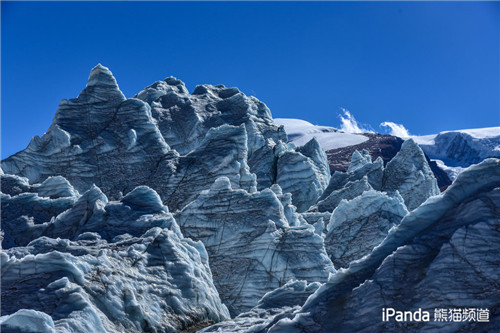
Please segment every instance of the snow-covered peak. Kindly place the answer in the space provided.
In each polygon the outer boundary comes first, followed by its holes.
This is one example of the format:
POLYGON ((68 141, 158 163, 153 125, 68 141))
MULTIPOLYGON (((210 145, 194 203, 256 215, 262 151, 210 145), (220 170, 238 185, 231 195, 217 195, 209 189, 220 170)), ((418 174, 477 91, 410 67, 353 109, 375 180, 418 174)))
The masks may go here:
POLYGON ((414 137, 415 140, 429 157, 438 161, 447 172, 450 178, 454 179, 461 169, 480 162, 487 158, 493 157, 497 158, 500 157, 500 127, 488 127, 490 128, 469 129, 453 131, 446 131, 438 134, 414 137))
POLYGON ((437 134, 426 135, 418 136, 411 136, 418 144, 425 145, 430 145, 435 143, 435 139, 438 135, 442 134, 451 133, 463 133, 467 134, 473 138, 478 139, 484 139, 491 138, 500 137, 500 127, 488 127, 484 128, 466 129, 459 130, 443 131, 437 134))
POLYGON ((361 134, 356 134, 346 133, 332 127, 314 125, 304 120, 287 118, 274 118, 274 123, 279 126, 284 126, 286 132, 290 141, 299 146, 308 143, 313 137, 317 140, 325 151, 338 148, 359 144, 368 140, 368 138, 361 134))

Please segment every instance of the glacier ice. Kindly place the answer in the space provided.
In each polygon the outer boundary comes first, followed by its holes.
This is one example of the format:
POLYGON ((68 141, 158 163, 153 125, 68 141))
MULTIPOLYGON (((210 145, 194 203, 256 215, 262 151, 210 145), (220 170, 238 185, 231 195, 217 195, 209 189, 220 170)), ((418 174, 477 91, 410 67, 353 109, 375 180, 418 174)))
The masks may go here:
POLYGON ((33 183, 41 182, 50 176, 64 176, 79 191, 85 191, 95 184, 109 195, 115 196, 119 191, 128 192, 150 177, 158 160, 170 150, 153 122, 149 105, 137 99, 125 99, 110 71, 99 64, 91 71, 87 85, 77 98, 61 101, 51 126, 41 138, 35 137, 26 149, 2 161, 2 168, 5 173, 14 174, 26 177, 33 183), (131 128, 136 131, 138 144, 132 150, 127 150, 128 133, 131 128), (132 184, 129 189, 126 184, 132 184))
POLYGON ((279 184, 284 192, 288 192, 292 194, 292 201, 299 212, 305 211, 314 204, 324 191, 330 180, 330 173, 327 160, 326 155, 315 138, 314 138, 305 145, 294 150, 289 150, 282 153, 277 162, 277 172, 276 183, 279 184))
POLYGON ((12 314, 0 317, 0 327, 2 331, 7 332, 26 332, 49 333, 55 333, 55 328, 54 323, 51 317, 43 312, 32 310, 26 309, 22 309, 12 314))
POLYGON ((285 144, 288 140, 284 129, 275 124, 266 105, 254 97, 245 95, 236 88, 228 88, 222 85, 198 85, 190 95, 183 82, 171 76, 163 81, 158 81, 137 94, 136 97, 145 101, 151 106, 152 115, 167 144, 182 155, 198 150, 210 129, 224 125, 244 126, 247 136, 248 169, 257 176, 257 189, 262 190, 277 182, 287 192, 291 192, 294 205, 301 211, 306 209, 316 200, 328 182, 330 175, 326 156, 316 140, 312 140, 302 147, 294 149, 285 144), (305 179, 301 186, 309 187, 308 191, 300 192, 287 180, 289 171, 296 178, 305 179), (297 163, 301 165, 300 169, 289 170, 284 166, 290 163, 297 163))
POLYGON ((317 199, 328 183, 330 175, 326 156, 316 140, 311 140, 302 147, 292 149, 285 144, 288 140, 283 127, 276 126, 266 105, 254 97, 245 95, 236 88, 228 88, 222 85, 205 85, 197 86, 191 95, 187 90, 183 82, 171 76, 163 81, 158 81, 135 96, 145 101, 151 105, 152 114, 166 142, 181 154, 186 154, 194 150, 199 150, 200 144, 208 131, 212 128, 224 125, 240 126, 244 125, 247 135, 248 169, 257 176, 257 187, 260 191, 276 183, 280 184, 284 191, 292 193, 292 201, 299 211, 305 210, 317 199), (287 177, 293 177, 305 180, 300 186, 293 187, 287 177), (291 163, 301 165, 299 169, 290 170, 285 167, 291 163), (308 191, 298 191, 297 187, 308 187, 308 191))
MULTIPOLYGON (((94 332, 177 331, 202 324, 203 326, 229 318, 229 312, 222 303, 213 283, 206 250, 201 242, 195 242, 183 236, 176 222, 155 191, 145 186, 138 187, 126 195, 119 201, 109 201, 99 188, 95 186, 77 197, 49 199, 52 195, 59 195, 59 189, 47 187, 43 197, 34 193, 2 194, 2 230, 9 230, 3 234, 3 248, 9 248, 1 253, 2 311, 1 323, 3 332, 16 329, 20 331, 94 332), (29 207, 50 201, 55 205, 61 200, 69 200, 64 202, 66 210, 50 218, 29 207), (28 204, 13 206, 11 202, 28 195, 30 199, 28 204), (31 223, 24 224, 16 223, 28 212, 33 215, 31 223)), ((68 184, 61 177, 58 184, 68 184)), ((39 189, 42 185, 34 184, 33 189, 39 189)))
POLYGON ((466 167, 478 163, 486 158, 494 157, 499 159, 500 155, 500 127, 493 127, 491 128, 452 131, 443 132, 435 135, 416 137, 414 138, 426 154, 433 159, 438 159, 443 161, 447 165, 451 167, 466 167))
MULTIPOLYGON (((384 167, 384 160, 368 145, 388 143, 374 134, 340 139, 343 172, 330 173, 327 157, 320 144, 324 138, 316 128, 300 148, 289 142, 284 128, 273 121, 269 109, 257 99, 225 86, 201 85, 190 94, 182 81, 172 77, 156 82, 127 100, 108 68, 98 65, 91 71, 87 85, 76 99, 62 100, 50 128, 42 137, 34 137, 26 149, 4 160, 0 169, 2 221, 1 240, 2 315, 0 322, 2 331, 77 332, 127 332, 144 331, 193 332, 215 323, 204 332, 245 332, 388 331, 396 326, 381 322, 379 308, 391 303, 407 307, 468 306, 498 308, 497 270, 500 188, 500 160, 487 160, 464 171, 453 186, 440 195, 427 157, 413 140, 404 142, 398 154, 384 167), (361 141, 360 150, 353 148, 351 140, 361 141), (354 152, 347 168, 347 154, 354 152)), ((473 134, 473 139, 452 139, 453 152, 472 156, 464 150, 479 146, 473 134)), ((404 326, 410 331, 437 330, 437 324, 404 326)), ((340 138, 343 134, 324 127, 325 133, 340 138)), ((445 326, 449 331, 464 330, 465 325, 445 326)), ((478 328, 493 331, 495 324, 478 328)))
POLYGON ((225 321, 202 330, 200 333, 219 332, 230 332, 234 333, 253 332, 264 332, 280 320, 284 318, 292 318, 295 311, 299 310, 309 296, 315 292, 319 288, 321 284, 317 282, 308 283, 305 281, 289 281, 285 285, 267 293, 260 299, 257 305, 248 311, 241 314, 231 320, 225 321))
POLYGON ((381 332, 400 330, 411 332, 436 331, 442 332, 477 331, 491 332, 498 330, 498 314, 493 310, 500 306, 498 295, 499 289, 496 282, 500 263, 498 255, 500 240, 500 159, 488 159, 465 170, 443 194, 432 198, 406 216, 399 225, 390 231, 386 239, 367 256, 352 263, 348 269, 338 271, 308 299, 300 311, 295 312, 293 319, 285 318, 263 332, 381 332), (393 321, 385 322, 381 321, 381 310, 384 306, 403 310, 424 309, 431 312, 436 308, 487 308, 491 310, 489 322, 483 323, 458 322, 444 323, 438 321, 397 323, 393 321))
POLYGON ((409 210, 414 209, 430 197, 440 193, 437 182, 424 154, 417 144, 411 139, 404 142, 400 150, 392 160, 388 162, 385 169, 381 157, 372 162, 369 152, 365 150, 361 152, 355 151, 352 156, 350 164, 346 172, 336 171, 332 176, 328 185, 316 204, 309 208, 309 211, 332 212, 342 199, 350 200, 358 196, 365 191, 372 189, 379 191, 391 192, 399 191, 409 210))
POLYGON ((209 187, 217 177, 225 176, 231 179, 233 188, 242 188, 249 191, 266 188, 278 182, 286 192, 292 192, 292 202, 303 211, 317 199, 328 182, 329 175, 327 162, 323 152, 315 141, 298 150, 286 144, 287 138, 283 128, 274 125, 269 109, 254 97, 248 97, 234 88, 207 85, 199 86, 190 95, 180 80, 172 78, 157 82, 139 93, 136 98, 126 99, 112 74, 106 67, 99 65, 91 70, 87 85, 77 98, 61 101, 51 126, 43 136, 34 138, 26 149, 2 161, 2 168, 5 173, 27 177, 31 183, 39 183, 52 176, 63 176, 80 192, 86 191, 95 183, 110 199, 116 199, 140 185, 149 186, 158 192, 167 206, 173 210, 180 209, 194 199, 200 191, 209 187), (287 158, 282 156, 287 150, 294 160, 302 159, 302 167, 293 174, 304 179, 303 185, 311 188, 303 194, 297 191, 287 179, 286 168, 287 158))
POLYGON ((109 70, 98 65, 91 72, 88 85, 76 99, 61 102, 53 122, 47 133, 40 138, 35 137, 28 148, 2 161, 2 168, 5 173, 27 177, 31 183, 42 181, 52 176, 64 176, 79 192, 86 191, 95 183, 111 199, 119 199, 121 194, 129 192, 139 185, 146 185, 158 191, 170 209, 176 209, 194 199, 199 192, 210 184, 219 176, 228 176, 233 182, 233 186, 251 190, 256 186, 254 176, 250 173, 246 163, 247 151, 247 137, 244 125, 238 127, 226 125, 218 128, 211 128, 202 139, 198 148, 185 156, 181 156, 170 148, 155 124, 149 105, 138 99, 125 99, 117 86, 111 83, 116 82, 109 70), (61 130, 66 134, 64 144, 60 143, 61 130), (131 129, 133 133, 133 146, 130 137, 131 129))
POLYGON ((248 133, 248 145, 249 155, 264 145, 266 139, 271 139, 275 142, 287 141, 285 132, 274 124, 269 110, 266 105, 255 98, 247 96, 235 88, 228 88, 222 85, 199 85, 190 95, 183 82, 173 77, 169 77, 163 81, 158 81, 138 93, 135 97, 140 99, 151 105, 152 114, 166 142, 174 149, 183 155, 196 149, 210 129, 225 124, 236 126, 245 125, 248 133))
POLYGON ((342 189, 350 182, 354 182, 362 180, 365 176, 370 187, 378 191, 382 190, 382 186, 384 173, 384 167, 382 159, 378 158, 372 162, 368 152, 366 150, 361 153, 357 151, 354 152, 351 159, 351 163, 353 166, 348 168, 346 172, 335 171, 331 178, 327 187, 323 193, 319 198, 319 202, 326 199, 331 193, 342 189), (364 158, 360 159, 361 155, 364 158))
POLYGON ((384 182, 383 186, 384 190, 398 190, 405 202, 409 210, 413 210, 430 197, 440 193, 437 182, 421 148, 412 139, 408 139, 403 144, 400 150, 392 160, 388 162, 384 172, 384 182))
POLYGON ((342 200, 332 213, 330 220, 326 228, 325 243, 325 247, 336 268, 346 268, 350 262, 357 260, 368 254, 378 245, 383 241, 391 228, 399 224, 401 220, 408 212, 402 198, 397 191, 392 198, 384 193, 372 190, 368 190, 350 201, 342 200))
MULTIPOLYGON (((202 192, 199 197, 175 215, 184 235, 203 242, 208 252, 215 285, 219 291, 222 300, 234 315, 253 308, 265 293, 279 287, 293 279, 324 282, 334 270, 332 264, 325 251, 322 238, 315 233, 313 227, 307 224, 294 227, 289 225, 283 205, 275 193, 269 189, 253 193, 231 188, 231 183, 227 178, 221 177, 216 180, 210 189, 202 192)), ((275 191, 279 193, 279 189, 274 187, 275 191)))
POLYGON ((328 194, 328 196, 323 199, 318 201, 315 205, 308 210, 308 212, 316 211, 323 212, 332 212, 339 204, 343 200, 351 200, 361 195, 363 192, 368 191, 373 189, 368 180, 368 176, 364 176, 362 179, 350 181, 341 188, 333 191, 328 194))

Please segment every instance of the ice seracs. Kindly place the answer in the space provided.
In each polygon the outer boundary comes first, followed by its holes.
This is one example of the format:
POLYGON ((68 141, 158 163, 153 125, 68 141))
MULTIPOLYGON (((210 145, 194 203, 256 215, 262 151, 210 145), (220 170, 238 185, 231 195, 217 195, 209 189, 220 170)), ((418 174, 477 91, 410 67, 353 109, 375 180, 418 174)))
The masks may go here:
POLYGON ((430 197, 440 193, 437 182, 421 148, 417 145, 413 139, 408 139, 403 144, 400 150, 392 160, 388 162, 384 172, 383 188, 385 191, 398 190, 405 202, 409 210, 413 210, 430 197))
POLYGON ((203 242, 209 255, 214 281, 223 301, 234 315, 252 309, 265 293, 281 286, 292 279, 306 280, 310 282, 325 281, 330 273, 335 270, 324 249, 322 238, 315 233, 313 226, 305 225, 293 227, 289 225, 288 220, 293 220, 293 210, 287 216, 282 203, 275 192, 280 196, 280 190, 275 186, 272 191, 268 189, 259 192, 251 193, 237 189, 232 189, 229 179, 222 177, 216 180, 210 189, 201 193, 199 197, 175 215, 184 235, 203 242))
POLYGON ((272 327, 277 322, 285 318, 292 318, 295 311, 299 310, 309 296, 317 290, 321 284, 317 282, 309 283, 305 281, 290 281, 281 287, 267 293, 261 299, 256 306, 232 319, 212 326, 201 331, 199 333, 220 332, 231 332, 236 333, 265 331, 272 327))
POLYGON ((95 183, 110 199, 119 199, 121 194, 129 192, 138 185, 145 185, 157 190, 164 203, 174 210, 180 209, 194 199, 200 191, 209 187, 217 177, 225 176, 231 179, 233 188, 242 188, 249 191, 270 187, 279 180, 285 191, 293 193, 292 202, 302 210, 307 209, 316 199, 328 182, 329 175, 320 147, 313 141, 300 152, 287 144, 287 136, 282 127, 276 126, 267 107, 254 97, 244 95, 238 89, 207 85, 199 86, 190 94, 181 81, 171 77, 147 87, 133 98, 126 99, 108 68, 98 65, 92 70, 86 87, 77 98, 61 101, 51 126, 41 138, 35 137, 26 149, 4 160, 2 166, 4 173, 27 177, 31 183, 39 183, 52 176, 64 176, 79 192, 85 192, 95 183), (302 185, 311 188, 304 194, 299 194, 286 179, 283 169, 289 155, 303 160, 302 166, 294 175, 303 179, 302 185), (285 152, 289 153, 280 164, 279 160, 285 152))
POLYGON ((277 172, 276 183, 279 184, 284 192, 288 192, 292 194, 292 201, 297 208, 299 212, 305 211, 314 204, 324 191, 330 180, 330 174, 327 160, 324 152, 314 138, 304 146, 295 148, 295 150, 289 150, 282 153, 277 161, 277 172))
MULTIPOLYGON (((428 159, 416 143, 375 134, 355 135, 310 125, 305 136, 291 131, 288 139, 284 127, 274 122, 265 104, 241 91, 221 85, 200 85, 190 94, 183 82, 173 77, 156 82, 127 100, 108 68, 98 65, 91 71, 87 85, 77 98, 62 101, 47 134, 34 138, 26 149, 1 162, 1 241, 2 315, 0 322, 2 331, 73 332, 191 332, 205 328, 205 332, 385 332, 395 327, 380 320, 381 309, 396 303, 407 308, 441 306, 498 308, 497 278, 500 210, 500 161, 491 159, 464 171, 450 188, 440 195, 428 159), (324 144, 336 144, 335 153, 326 155, 324 144)), ((473 139, 453 143, 454 153, 478 146, 473 139)), ((429 326, 405 325, 411 331, 443 329, 435 322, 429 326)), ((465 330, 465 326, 456 325, 443 328, 465 330)), ((493 324, 484 326, 485 332, 494 330, 493 324)))
POLYGON ((203 326, 229 318, 229 312, 221 302, 212 280, 207 253, 202 243, 184 238, 176 222, 155 191, 145 186, 139 187, 127 194, 119 201, 109 201, 100 189, 94 186, 79 197, 49 199, 59 190, 49 188, 46 196, 40 197, 35 193, 4 194, 2 198, 3 248, 9 248, 1 253, 2 310, 1 331, 42 332, 112 332, 161 331, 173 332, 203 326), (33 208, 44 204, 51 206, 64 206, 64 212, 54 211, 50 217, 46 208, 39 211, 33 208), (13 204, 28 195, 30 201, 23 206, 24 210, 13 204), (23 225, 21 219, 32 219, 23 225))
POLYGON ((396 192, 394 196, 390 197, 384 193, 372 190, 368 190, 350 201, 343 200, 335 209, 326 228, 325 243, 325 247, 336 269, 348 267, 349 263, 359 259, 368 254, 378 245, 383 241, 391 228, 399 224, 402 219, 408 212, 400 195, 396 192))
POLYGON ((394 329, 415 332, 429 331, 452 332, 475 330, 488 332, 496 330, 499 315, 494 311, 499 305, 498 296, 499 288, 495 282, 498 275, 499 257, 495 254, 499 251, 500 237, 499 229, 500 221, 500 159, 488 159, 479 164, 472 166, 460 174, 452 186, 441 195, 432 198, 406 216, 399 225, 390 231, 386 239, 367 256, 352 263, 348 269, 338 271, 308 299, 300 311, 295 312, 293 319, 285 318, 263 332, 386 332, 394 329), (445 322, 437 321, 396 323, 392 321, 385 322, 381 320, 381 310, 384 306, 407 310, 420 308, 433 312, 435 308, 457 309, 470 308, 490 309, 488 322, 473 322, 467 321, 445 322))

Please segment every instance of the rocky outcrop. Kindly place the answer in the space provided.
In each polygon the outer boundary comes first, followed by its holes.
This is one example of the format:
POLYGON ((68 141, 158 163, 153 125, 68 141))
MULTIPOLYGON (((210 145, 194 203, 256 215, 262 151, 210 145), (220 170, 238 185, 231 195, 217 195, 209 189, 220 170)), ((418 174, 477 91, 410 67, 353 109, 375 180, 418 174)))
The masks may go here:
POLYGON ((366 133, 361 134, 369 139, 359 144, 328 150, 326 152, 331 170, 334 171, 340 171, 345 172, 348 168, 350 164, 349 162, 351 157, 355 151, 359 151, 366 150, 373 159, 374 160, 380 157, 384 163, 384 165, 394 157, 400 149, 403 142, 401 138, 389 135, 366 133))

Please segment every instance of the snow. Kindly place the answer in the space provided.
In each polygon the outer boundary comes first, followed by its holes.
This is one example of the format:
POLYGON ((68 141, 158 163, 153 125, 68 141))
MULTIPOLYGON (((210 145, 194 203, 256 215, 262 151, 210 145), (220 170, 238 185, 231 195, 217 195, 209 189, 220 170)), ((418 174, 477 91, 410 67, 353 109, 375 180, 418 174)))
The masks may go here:
POLYGON ((427 145, 431 145, 435 143, 434 141, 436 137, 440 134, 451 133, 456 132, 461 133, 465 133, 476 139, 482 139, 498 137, 500 136, 500 127, 485 127, 487 128, 465 129, 459 130, 443 131, 437 134, 426 135, 416 136, 411 136, 418 144, 427 145))
MULTIPOLYGON (((453 132, 459 132, 468 134, 473 137, 478 139, 491 138, 500 136, 500 127, 489 127, 485 128, 471 129, 457 130, 453 132)), ((446 131, 444 132, 440 132, 443 133, 452 132, 454 131, 446 131)))
POLYGON ((342 132, 332 127, 314 125, 304 120, 287 118, 274 118, 274 123, 280 126, 284 126, 286 132, 290 141, 299 146, 303 145, 310 141, 312 138, 316 138, 319 143, 325 151, 359 144, 368 140, 368 138, 361 134, 355 134, 342 132))
POLYGON ((454 181, 458 176, 461 172, 463 172, 466 168, 458 166, 454 167, 448 166, 442 161, 438 159, 433 159, 433 161, 435 161, 439 167, 445 171, 450 179, 450 180, 454 181))
POLYGON ((430 134, 432 135, 416 136, 412 136, 412 138, 414 141, 420 145, 432 145, 436 142, 434 141, 437 135, 438 134, 430 134))

